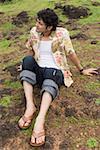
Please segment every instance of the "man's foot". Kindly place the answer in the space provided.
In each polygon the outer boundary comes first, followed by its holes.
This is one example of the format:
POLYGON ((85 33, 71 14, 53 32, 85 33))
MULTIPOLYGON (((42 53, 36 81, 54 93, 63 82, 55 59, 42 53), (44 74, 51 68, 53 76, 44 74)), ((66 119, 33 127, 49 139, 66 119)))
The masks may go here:
POLYGON ((31 124, 33 117, 34 114, 36 110, 35 106, 34 108, 30 109, 26 109, 25 113, 20 119, 18 123, 19 127, 22 129, 27 129, 31 124))
POLYGON ((44 119, 42 118, 38 118, 37 117, 36 122, 34 126, 34 128, 31 138, 30 145, 35 146, 40 146, 44 144, 45 142, 45 136, 44 123, 44 119))

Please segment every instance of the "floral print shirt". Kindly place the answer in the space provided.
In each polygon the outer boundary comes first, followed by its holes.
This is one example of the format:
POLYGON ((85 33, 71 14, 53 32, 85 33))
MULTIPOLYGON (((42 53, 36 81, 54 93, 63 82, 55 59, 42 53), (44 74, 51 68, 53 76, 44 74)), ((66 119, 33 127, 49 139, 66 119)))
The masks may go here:
MULTIPOLYGON (((58 27, 57 26, 56 31, 53 31, 49 38, 50 38, 51 41, 52 39, 52 50, 54 58, 54 59, 56 63, 59 68, 60 69, 62 70, 64 77, 64 82, 65 86, 69 87, 73 82, 72 77, 71 79, 71 74, 69 72, 69 67, 67 61, 67 56, 72 53, 75 52, 72 45, 69 35, 68 31, 64 28, 60 27, 58 27)), ((36 27, 33 27, 30 32, 30 36, 26 44, 26 47, 31 50, 33 50, 34 54, 34 57, 37 62, 38 63, 40 55, 39 57, 39 51, 40 37, 40 33, 36 32, 36 27)))

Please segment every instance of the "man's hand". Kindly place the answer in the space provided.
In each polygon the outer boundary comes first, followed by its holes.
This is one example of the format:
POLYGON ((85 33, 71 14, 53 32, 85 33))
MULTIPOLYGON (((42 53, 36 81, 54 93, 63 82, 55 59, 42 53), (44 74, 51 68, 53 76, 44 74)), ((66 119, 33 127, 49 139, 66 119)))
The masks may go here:
POLYGON ((22 71, 22 64, 20 64, 17 68, 18 73, 19 72, 22 71))
POLYGON ((65 71, 64 70, 64 75, 65 77, 69 77, 70 76, 71 78, 72 74, 69 70, 65 71))
POLYGON ((82 72, 83 75, 87 75, 92 76, 94 74, 96 74, 97 76, 98 73, 96 68, 90 68, 88 69, 84 69, 82 72))

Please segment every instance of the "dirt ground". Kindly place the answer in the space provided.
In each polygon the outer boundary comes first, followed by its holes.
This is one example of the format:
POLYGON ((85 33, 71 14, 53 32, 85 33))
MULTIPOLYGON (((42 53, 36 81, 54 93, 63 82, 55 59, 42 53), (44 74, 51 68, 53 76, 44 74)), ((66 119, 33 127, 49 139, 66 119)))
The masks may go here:
MULTIPOLYGON (((18 50, 14 51, 7 54, 0 54, 0 63, 3 64, 0 70, 0 97, 1 99, 6 96, 12 96, 12 100, 10 105, 6 106, 0 105, 0 150, 32 150, 30 149, 37 150, 100 150, 100 103, 96 105, 96 99, 100 99, 100 91, 99 93, 100 87, 100 71, 99 66, 100 68, 99 57, 98 45, 99 37, 99 23, 89 25, 85 25, 80 28, 80 34, 76 34, 72 38, 73 46, 78 50, 77 52, 80 59, 86 68, 94 66, 98 69, 99 74, 91 77, 84 76, 79 74, 76 68, 71 64, 71 69, 73 76, 74 84, 69 88, 61 87, 59 96, 52 104, 47 115, 46 120, 45 126, 46 132, 46 141, 45 145, 39 148, 34 148, 29 145, 29 142, 35 119, 34 117, 33 122, 30 128, 24 131, 19 129, 17 125, 18 120, 24 112, 25 108, 25 99, 22 86, 15 88, 11 85, 12 86, 8 86, 4 83, 8 80, 12 83, 19 82, 18 78, 19 74, 16 68, 19 62, 7 66, 8 63, 12 61, 16 58, 22 58, 25 53, 24 49, 24 42, 21 43, 17 38, 18 50), (96 146, 92 148, 88 146, 87 142, 90 138, 94 138, 97 142, 96 146), (94 34, 95 38, 92 38, 94 34), (81 35, 84 33, 84 36, 81 35), (4 64, 6 64, 5 68, 4 64)), ((37 111, 35 117, 37 116, 40 104, 40 96, 38 87, 35 87, 34 91, 35 95, 35 99, 37 107, 37 111)), ((73 24, 67 24, 66 27, 70 30, 77 25, 73 24)), ((15 34, 11 34, 10 38, 16 38, 15 34)), ((1 31, 0 36, 2 33, 1 39, 5 37, 1 31)), ((18 36, 20 33, 17 32, 18 36)))

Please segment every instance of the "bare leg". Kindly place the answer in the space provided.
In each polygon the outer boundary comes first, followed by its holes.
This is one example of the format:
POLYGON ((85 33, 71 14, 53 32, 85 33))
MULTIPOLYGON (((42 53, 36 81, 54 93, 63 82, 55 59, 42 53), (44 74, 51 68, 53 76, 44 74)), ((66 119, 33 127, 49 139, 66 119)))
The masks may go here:
MULTIPOLYGON (((44 92, 43 96, 42 97, 41 105, 39 113, 36 119, 35 125, 34 126, 34 130, 33 131, 37 134, 43 131, 44 131, 44 127, 45 117, 50 105, 52 101, 52 97, 51 96, 48 92, 44 92)), ((45 136, 42 136, 36 139, 36 143, 38 144, 43 142, 45 138, 45 136)), ((35 143, 35 139, 32 135, 31 142, 34 143, 35 143)))
MULTIPOLYGON (((33 115, 33 114, 36 110, 35 106, 33 102, 34 97, 33 96, 33 86, 27 82, 25 81, 23 81, 23 86, 25 94, 26 100, 26 108, 24 116, 27 118, 28 118, 33 115)), ((19 120, 19 125, 24 126, 22 125, 27 126, 31 120, 30 119, 28 123, 27 121, 24 125, 24 122, 22 118, 19 120)))

